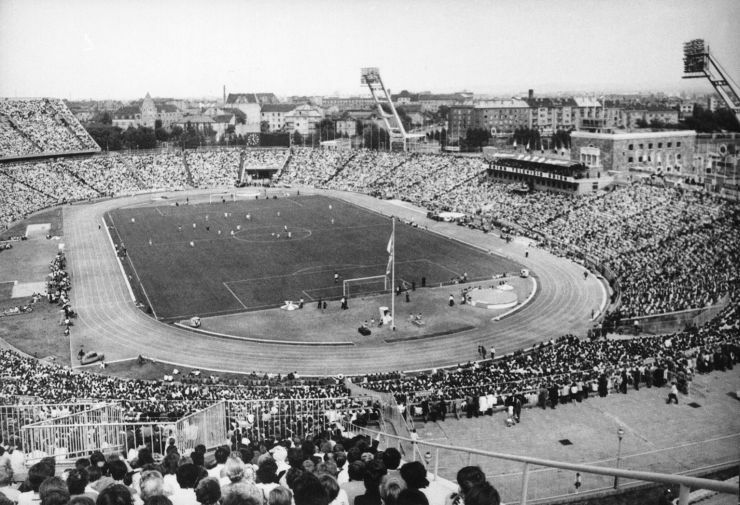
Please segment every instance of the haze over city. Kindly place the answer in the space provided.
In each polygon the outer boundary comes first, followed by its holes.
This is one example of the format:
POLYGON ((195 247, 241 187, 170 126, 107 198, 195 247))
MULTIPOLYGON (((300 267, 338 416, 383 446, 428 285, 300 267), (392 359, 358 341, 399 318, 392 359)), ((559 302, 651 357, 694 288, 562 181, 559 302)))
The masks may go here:
POLYGON ((342 2, 333 0, 301 1, 176 1, 2 0, 0 4, 0 96, 52 96, 75 99, 136 98, 144 95, 182 97, 220 96, 222 84, 232 91, 270 91, 280 95, 351 95, 365 92, 360 86, 360 66, 378 66, 390 88, 447 92, 465 89, 480 94, 515 94, 534 88, 539 92, 571 91, 589 93, 648 90, 679 91, 711 91, 708 82, 682 81, 682 43, 693 38, 704 38, 735 78, 740 72, 740 42, 737 29, 740 2, 732 0, 627 1, 619 2, 568 0, 554 2, 533 0, 452 2, 447 0, 342 2))

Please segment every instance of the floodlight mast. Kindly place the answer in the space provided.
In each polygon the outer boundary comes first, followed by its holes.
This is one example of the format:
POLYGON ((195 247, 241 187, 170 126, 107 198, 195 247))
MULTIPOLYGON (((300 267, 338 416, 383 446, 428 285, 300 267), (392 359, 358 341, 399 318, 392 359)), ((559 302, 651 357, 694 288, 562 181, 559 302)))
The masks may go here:
POLYGON ((394 142, 402 144, 402 151, 407 151, 407 141, 409 137, 404 128, 401 120, 396 110, 391 97, 384 85, 377 67, 366 67, 361 69, 361 84, 367 85, 375 102, 379 116, 383 119, 384 123, 389 134, 389 150, 392 150, 392 145, 394 142), (383 107, 383 104, 387 105, 391 112, 387 112, 383 107))
POLYGON ((707 78, 728 107, 733 112, 740 124, 740 89, 709 50, 709 46, 705 44, 703 39, 695 39, 684 43, 684 78, 707 78))

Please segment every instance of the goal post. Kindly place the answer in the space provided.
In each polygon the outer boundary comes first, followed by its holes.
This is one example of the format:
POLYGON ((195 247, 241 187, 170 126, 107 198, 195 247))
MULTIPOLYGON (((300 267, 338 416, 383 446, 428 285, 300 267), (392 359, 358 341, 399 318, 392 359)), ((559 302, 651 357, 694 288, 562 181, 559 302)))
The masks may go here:
POLYGON ((216 193, 209 193, 209 204, 217 203, 221 203, 223 201, 231 202, 235 201, 234 192, 220 192, 216 193))
POLYGON ((233 202, 249 200, 253 200, 257 197, 261 197, 264 193, 256 189, 248 190, 241 189, 237 190, 236 189, 232 191, 227 191, 209 194, 209 204, 218 203, 223 202, 221 201, 233 202))
POLYGON ((379 275, 375 276, 347 279, 343 279, 343 295, 347 298, 368 295, 381 294, 389 291, 389 279, 387 275, 379 275))

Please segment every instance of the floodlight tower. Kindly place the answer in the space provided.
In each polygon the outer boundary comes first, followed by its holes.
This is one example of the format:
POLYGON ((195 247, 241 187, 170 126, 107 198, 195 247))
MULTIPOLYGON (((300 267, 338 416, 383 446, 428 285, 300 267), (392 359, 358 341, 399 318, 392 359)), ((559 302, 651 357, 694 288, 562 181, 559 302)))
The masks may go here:
POLYGON ((740 88, 722 67, 716 58, 710 53, 709 46, 705 44, 703 39, 695 39, 684 43, 684 78, 707 78, 728 107, 735 115, 740 124, 740 88))
POLYGON ((398 149, 405 151, 407 150, 407 141, 409 137, 403 126, 402 122, 394 106, 390 95, 384 85, 381 78, 377 67, 367 67, 361 69, 361 84, 367 85, 376 104, 378 113, 383 120, 389 135, 389 150, 394 150, 394 146, 398 149), (390 112, 387 112, 382 105, 386 105, 390 112))

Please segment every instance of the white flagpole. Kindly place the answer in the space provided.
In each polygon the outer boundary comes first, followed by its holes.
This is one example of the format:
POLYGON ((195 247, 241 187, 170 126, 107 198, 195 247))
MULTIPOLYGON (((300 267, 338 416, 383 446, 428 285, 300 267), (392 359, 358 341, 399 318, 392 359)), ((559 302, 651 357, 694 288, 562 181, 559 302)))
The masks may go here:
POLYGON ((395 331, 396 330, 395 319, 395 301, 396 295, 395 291, 396 287, 395 280, 395 217, 392 217, 392 245, 391 258, 392 266, 391 264, 392 278, 392 287, 391 291, 392 299, 391 307, 392 325, 392 330, 395 331))

